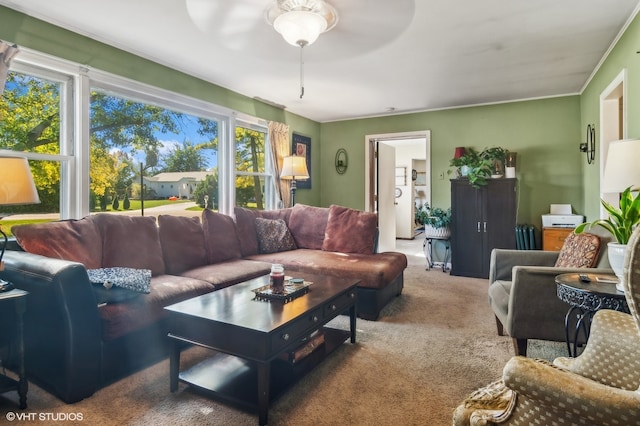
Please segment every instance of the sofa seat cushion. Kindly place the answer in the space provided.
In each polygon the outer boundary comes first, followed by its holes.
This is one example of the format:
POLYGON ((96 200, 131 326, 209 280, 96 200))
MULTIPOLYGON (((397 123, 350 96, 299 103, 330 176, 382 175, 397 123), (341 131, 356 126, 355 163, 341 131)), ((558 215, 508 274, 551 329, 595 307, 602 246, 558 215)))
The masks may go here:
POLYGON ((363 287, 379 289, 385 287, 401 274, 407 266, 407 258, 403 253, 387 252, 369 255, 361 254, 349 254, 308 249, 296 249, 296 250, 267 254, 261 254, 248 257, 254 260, 272 263, 280 263, 284 265, 286 275, 292 275, 292 271, 331 275, 348 278, 356 278, 361 280, 359 287, 363 287))
POLYGON ((103 340, 108 341, 125 335, 155 323, 166 315, 163 309, 165 306, 210 292, 215 290, 213 285, 204 281, 186 277, 167 275, 160 275, 151 278, 151 292, 123 302, 100 305, 98 310, 102 323, 103 340))
POLYGON ((205 266, 186 271, 182 275, 182 276, 204 281, 212 285, 216 290, 251 279, 268 274, 269 274, 272 264, 258 261, 238 259, 205 266))

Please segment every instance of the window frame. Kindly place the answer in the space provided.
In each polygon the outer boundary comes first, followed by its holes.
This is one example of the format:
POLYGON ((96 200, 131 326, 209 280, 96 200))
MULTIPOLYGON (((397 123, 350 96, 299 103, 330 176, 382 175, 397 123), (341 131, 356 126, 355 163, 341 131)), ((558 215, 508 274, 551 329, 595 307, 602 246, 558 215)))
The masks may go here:
POLYGON ((138 101, 204 118, 219 121, 218 170, 219 212, 232 216, 235 203, 236 168, 235 161, 235 126, 251 128, 265 133, 265 209, 274 209, 277 205, 277 192, 275 188, 274 164, 269 146, 267 121, 206 101, 154 86, 21 47, 19 54, 11 61, 10 70, 59 82, 61 100, 60 155, 51 155, 5 150, 0 150, 3 155, 23 156, 29 159, 57 161, 61 163, 60 190, 60 219, 82 218, 90 213, 89 169, 90 165, 90 90, 97 89, 138 101))

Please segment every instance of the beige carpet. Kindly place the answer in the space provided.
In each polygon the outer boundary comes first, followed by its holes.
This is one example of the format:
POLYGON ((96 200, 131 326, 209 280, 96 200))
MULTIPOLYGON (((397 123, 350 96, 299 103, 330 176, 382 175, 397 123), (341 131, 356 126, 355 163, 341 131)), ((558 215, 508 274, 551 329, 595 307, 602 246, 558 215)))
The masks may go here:
MULTIPOLYGON (((399 249, 409 254, 410 265, 406 272, 404 294, 389 304, 378 322, 358 320, 357 344, 346 343, 271 406, 269 414, 270 425, 450 425, 452 409, 471 391, 499 377, 503 366, 513 353, 510 338, 497 336, 493 315, 487 304, 487 280, 453 277, 437 269, 426 271, 421 241, 399 241, 399 249)), ((115 425, 257 425, 257 416, 201 396, 182 384, 174 395, 169 392, 168 361, 164 361, 99 391, 90 398, 68 406, 30 383, 28 399, 29 409, 15 411, 15 392, 7 393, 0 401, 0 424, 115 425), (10 422, 13 411, 22 418, 10 422)), ((562 345, 538 344, 529 349, 531 356, 552 358, 564 354, 562 345)), ((193 348, 183 352, 182 361, 183 367, 203 359, 210 353, 200 348, 193 348)), ((348 330, 347 317, 339 317, 331 324, 348 330)))

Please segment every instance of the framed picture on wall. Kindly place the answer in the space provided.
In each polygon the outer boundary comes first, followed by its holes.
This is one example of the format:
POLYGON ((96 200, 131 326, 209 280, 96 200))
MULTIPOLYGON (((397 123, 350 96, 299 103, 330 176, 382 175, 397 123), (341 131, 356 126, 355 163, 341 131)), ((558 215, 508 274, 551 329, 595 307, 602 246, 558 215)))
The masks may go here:
POLYGON ((311 163, 311 138, 293 133, 292 140, 292 153, 295 155, 305 157, 307 169, 309 173, 309 178, 305 180, 297 180, 296 183, 298 189, 311 189, 311 178, 312 174, 311 163))

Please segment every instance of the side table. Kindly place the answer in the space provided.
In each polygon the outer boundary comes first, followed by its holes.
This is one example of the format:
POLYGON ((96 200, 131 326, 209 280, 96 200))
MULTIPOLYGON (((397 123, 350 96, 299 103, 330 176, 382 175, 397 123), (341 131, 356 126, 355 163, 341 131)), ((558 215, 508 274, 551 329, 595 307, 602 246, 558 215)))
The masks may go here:
POLYGON ((558 298, 571 306, 565 317, 565 326, 567 349, 571 357, 577 357, 577 345, 581 330, 586 341, 589 337, 591 321, 595 312, 601 309, 609 309, 629 313, 629 310, 624 293, 617 291, 615 284, 615 275, 597 274, 586 274, 589 280, 588 282, 581 281, 578 273, 569 273, 556 276, 557 292, 558 298), (573 339, 570 338, 570 324, 575 317, 575 327, 573 331, 573 339), (570 347, 573 342, 573 351, 570 347))
POLYGON ((445 248, 445 256, 442 263, 442 271, 445 272, 448 270, 447 265, 449 260, 450 254, 450 238, 425 237, 425 240, 423 244, 423 250, 425 254, 427 266, 426 270, 429 270, 434 267, 433 256, 433 241, 443 241, 445 248))
POLYGON ((12 306, 15 313, 15 324, 4 324, 10 327, 15 325, 15 339, 10 344, 16 356, 17 365, 15 373, 19 376, 17 380, 0 373, 0 393, 12 391, 17 391, 19 396, 19 407, 24 410, 27 406, 26 399, 27 401, 28 382, 26 377, 24 357, 24 330, 23 315, 26 309, 26 298, 28 292, 18 289, 14 289, 9 291, 0 293, 0 310, 8 311, 12 306))

